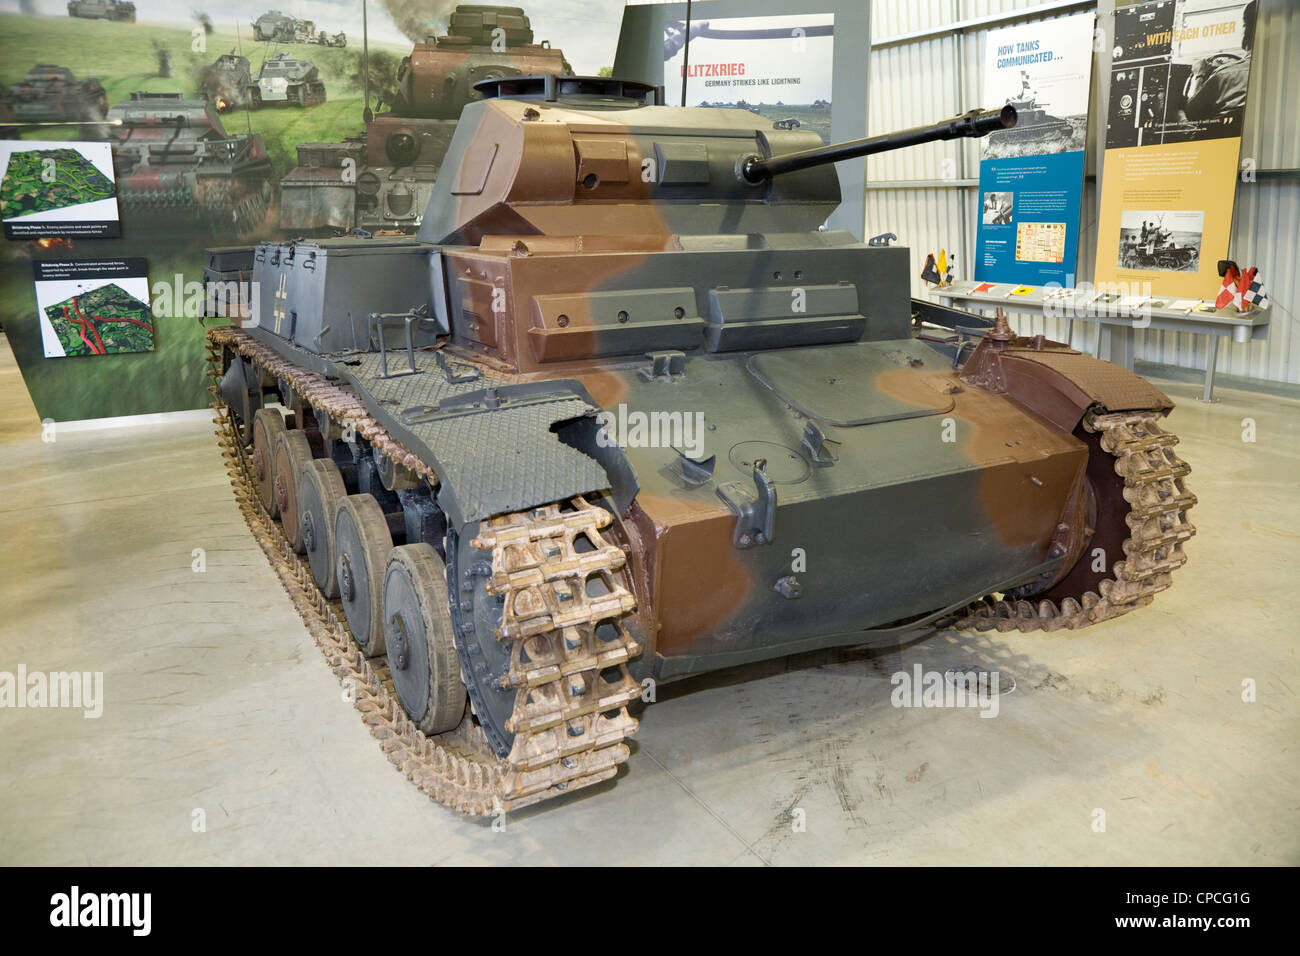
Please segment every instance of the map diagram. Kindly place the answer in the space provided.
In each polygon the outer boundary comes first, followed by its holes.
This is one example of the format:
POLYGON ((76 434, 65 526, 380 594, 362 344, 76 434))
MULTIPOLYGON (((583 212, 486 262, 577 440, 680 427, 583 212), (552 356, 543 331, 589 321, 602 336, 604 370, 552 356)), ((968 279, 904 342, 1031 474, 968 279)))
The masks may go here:
POLYGON ((46 307, 45 312, 67 356, 82 355, 103 355, 108 353, 147 351, 154 347, 154 335, 151 308, 115 284, 111 283, 46 307))
POLYGON ((30 150, 11 153, 0 188, 0 210, 6 219, 112 198, 115 192, 113 182, 76 149, 30 150))

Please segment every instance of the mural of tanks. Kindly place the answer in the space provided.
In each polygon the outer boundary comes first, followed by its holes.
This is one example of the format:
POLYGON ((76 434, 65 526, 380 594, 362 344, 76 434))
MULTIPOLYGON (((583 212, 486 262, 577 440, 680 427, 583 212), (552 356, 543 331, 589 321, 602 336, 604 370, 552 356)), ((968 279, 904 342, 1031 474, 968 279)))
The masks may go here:
POLYGON ((248 88, 248 101, 250 108, 256 109, 266 105, 276 103, 301 107, 309 107, 325 102, 326 98, 325 86, 314 63, 309 60, 300 60, 284 52, 278 52, 263 62, 256 80, 248 88))
POLYGON ((202 82, 202 95, 220 114, 241 106, 246 102, 252 82, 250 60, 233 50, 229 53, 220 55, 215 62, 204 71, 202 82))
MULTIPOLYGON (((299 152, 299 164, 281 183, 281 227, 305 233, 357 229, 369 232, 414 232, 418 227, 462 108, 482 96, 473 86, 480 80, 522 75, 568 74, 573 71, 560 50, 535 41, 530 21, 520 7, 460 5, 451 13, 447 34, 418 43, 399 66, 398 87, 391 107, 366 125, 360 158, 347 177, 344 168, 321 164, 320 144, 307 144, 299 152), (504 49, 493 49, 494 39, 504 43, 504 49)), ((329 154, 343 158, 354 153, 351 148, 329 154)))
POLYGON ((78 80, 69 68, 49 64, 39 64, 29 70, 23 79, 9 87, 5 97, 7 109, 14 122, 101 122, 105 117, 108 107, 105 90, 96 77, 78 80))
POLYGON ((1041 337, 1018 337, 1000 315, 960 366, 912 335, 908 249, 859 243, 849 232, 821 229, 842 198, 836 162, 921 143, 982 135, 1014 125, 1015 110, 976 111, 915 129, 825 147, 812 130, 782 130, 744 110, 663 107, 662 89, 613 78, 546 76, 479 83, 487 98, 466 105, 416 236, 261 244, 254 255, 254 284, 264 290, 255 324, 208 331, 220 433, 241 508, 252 531, 390 760, 428 795, 473 815, 513 810, 614 777, 639 721, 628 708, 651 684, 821 648, 902 644, 944 627, 1030 631, 1095 626, 1148 605, 1184 562, 1194 496, 1163 420, 1174 402, 1138 375, 1041 337))
POLYGON ((138 217, 165 223, 172 229, 247 235, 263 225, 273 194, 273 170, 259 134, 228 134, 211 104, 199 99, 186 99, 180 93, 138 92, 109 111, 109 120, 120 120, 120 126, 111 127, 119 204, 126 222, 138 217))
POLYGON ((257 18, 252 24, 254 39, 265 42, 294 42, 309 43, 330 47, 346 47, 347 43, 346 34, 342 31, 329 35, 326 31, 318 31, 313 21, 300 19, 284 14, 277 10, 271 10, 257 18))
POLYGON ((136 22, 136 9, 134 3, 129 0, 71 0, 67 5, 68 15, 75 18, 102 19, 119 22, 136 22))

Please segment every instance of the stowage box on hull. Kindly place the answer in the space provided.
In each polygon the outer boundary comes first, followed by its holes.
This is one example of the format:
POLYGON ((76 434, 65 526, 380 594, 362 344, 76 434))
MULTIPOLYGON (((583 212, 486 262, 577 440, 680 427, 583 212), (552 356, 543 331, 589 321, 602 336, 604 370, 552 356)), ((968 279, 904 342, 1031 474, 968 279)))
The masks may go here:
MULTIPOLYGON (((295 345, 323 354, 370 348, 373 314, 404 314, 412 310, 429 310, 432 298, 430 274, 442 274, 430 267, 426 257, 438 254, 427 245, 404 237, 365 239, 327 239, 289 243, 262 243, 255 252, 254 273, 262 302, 258 326, 295 345)), ((447 334, 447 327, 436 321, 417 323, 413 331, 416 348, 435 344, 437 334, 447 334)))

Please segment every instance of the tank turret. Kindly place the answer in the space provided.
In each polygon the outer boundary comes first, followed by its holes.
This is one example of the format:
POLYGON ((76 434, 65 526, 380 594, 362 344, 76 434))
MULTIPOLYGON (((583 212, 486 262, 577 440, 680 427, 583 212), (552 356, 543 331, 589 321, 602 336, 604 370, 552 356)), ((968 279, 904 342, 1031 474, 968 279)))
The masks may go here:
POLYGON ((535 43, 529 19, 520 7, 460 5, 451 13, 447 35, 433 36, 416 45, 399 67, 397 99, 393 106, 393 114, 448 119, 456 119, 465 105, 483 95, 474 86, 481 81, 510 76, 571 73, 572 69, 560 50, 551 48, 548 42, 535 43))

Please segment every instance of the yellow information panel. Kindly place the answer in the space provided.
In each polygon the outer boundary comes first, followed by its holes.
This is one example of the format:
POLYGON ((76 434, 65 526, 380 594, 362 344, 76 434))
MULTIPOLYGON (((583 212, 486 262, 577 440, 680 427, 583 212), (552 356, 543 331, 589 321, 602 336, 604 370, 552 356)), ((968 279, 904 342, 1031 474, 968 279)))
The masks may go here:
POLYGON ((1228 256, 1239 153, 1254 40, 1256 3, 1245 0, 1157 0, 1116 10, 1095 278, 1097 283, 1120 283, 1148 295, 1212 297, 1219 287, 1217 261, 1228 256))
POLYGON ((1150 283, 1150 294, 1208 296, 1218 291, 1217 259, 1226 257, 1232 219, 1240 138, 1107 150, 1105 162, 1095 275, 1096 282, 1150 283))

